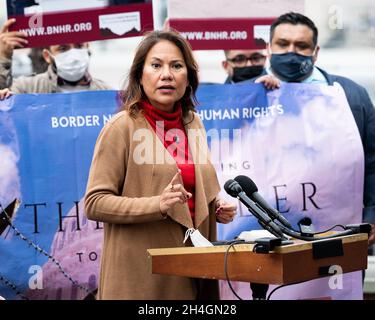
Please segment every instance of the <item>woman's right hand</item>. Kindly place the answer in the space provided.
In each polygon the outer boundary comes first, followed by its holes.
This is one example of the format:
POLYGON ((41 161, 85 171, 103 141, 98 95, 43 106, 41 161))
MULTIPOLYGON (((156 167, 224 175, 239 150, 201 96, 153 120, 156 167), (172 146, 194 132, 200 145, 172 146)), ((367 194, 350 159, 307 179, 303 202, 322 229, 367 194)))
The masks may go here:
POLYGON ((181 171, 179 170, 172 179, 168 185, 163 191, 160 197, 160 210, 163 215, 166 215, 168 210, 172 208, 176 203, 184 203, 193 196, 192 194, 186 191, 184 187, 182 182, 181 171))

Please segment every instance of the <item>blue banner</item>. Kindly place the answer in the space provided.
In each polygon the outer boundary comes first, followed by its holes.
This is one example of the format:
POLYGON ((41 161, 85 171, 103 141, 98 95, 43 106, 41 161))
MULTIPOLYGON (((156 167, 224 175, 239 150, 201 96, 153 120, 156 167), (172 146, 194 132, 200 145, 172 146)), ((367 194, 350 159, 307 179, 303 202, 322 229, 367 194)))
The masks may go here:
MULTIPOLYGON (((20 206, 11 217, 12 226, 8 226, 8 217, 0 216, 0 295, 8 299, 79 299, 90 298, 97 287, 102 236, 102 224, 86 220, 83 207, 83 199, 95 141, 102 127, 120 107, 116 91, 102 91, 65 94, 44 94, 16 95, 0 103, 0 203, 4 209, 17 197, 21 200, 20 206)), ((363 173, 363 153, 358 132, 341 88, 290 84, 282 86, 280 90, 268 91, 261 85, 207 85, 199 88, 197 112, 204 122, 213 159, 221 185, 240 174, 248 175, 256 182, 262 195, 283 213, 295 225, 304 216, 312 217, 316 227, 321 228, 340 223, 358 222, 361 216, 363 173)), ((219 226, 219 239, 233 239, 242 231, 260 228, 259 223, 240 205, 239 212, 233 223, 219 226)), ((327 284, 312 285, 311 297, 359 298, 360 278, 356 277, 345 289, 337 294, 326 290, 327 284)), ((222 298, 233 298, 223 283, 222 298)), ((278 298, 296 298, 284 292, 278 298)), ((221 196, 232 202, 236 200, 221 192, 221 196)), ((301 289, 305 294, 296 297, 306 297, 306 289, 301 289)), ((241 293, 241 283, 236 287, 241 293)))

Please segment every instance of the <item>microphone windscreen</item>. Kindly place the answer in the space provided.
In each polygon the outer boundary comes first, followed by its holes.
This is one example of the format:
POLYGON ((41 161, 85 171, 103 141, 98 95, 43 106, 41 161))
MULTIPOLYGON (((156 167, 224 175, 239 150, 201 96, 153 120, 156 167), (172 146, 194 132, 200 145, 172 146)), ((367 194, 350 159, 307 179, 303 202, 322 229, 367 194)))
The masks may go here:
POLYGON ((301 219, 300 219, 298 223, 298 225, 302 225, 309 226, 312 224, 312 221, 310 217, 305 217, 301 219))
POLYGON ((258 189, 255 183, 248 177, 243 175, 239 175, 233 180, 237 181, 242 188, 245 193, 250 197, 254 192, 258 192, 258 189))
POLYGON ((227 193, 233 197, 237 197, 237 196, 242 190, 239 184, 239 183, 232 179, 230 179, 224 184, 224 188, 227 193))

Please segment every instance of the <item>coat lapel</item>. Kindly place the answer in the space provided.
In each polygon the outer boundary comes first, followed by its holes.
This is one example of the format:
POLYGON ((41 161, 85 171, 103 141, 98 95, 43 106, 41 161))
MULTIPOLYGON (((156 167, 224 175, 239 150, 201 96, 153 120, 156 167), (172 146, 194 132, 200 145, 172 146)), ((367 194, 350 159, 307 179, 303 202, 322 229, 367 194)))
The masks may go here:
MULTIPOLYGON (((195 164, 195 178, 196 182, 195 191, 195 221, 194 226, 197 230, 201 223, 209 216, 208 204, 214 200, 220 191, 220 187, 217 178, 216 172, 211 162, 207 143, 207 139, 204 128, 199 119, 189 120, 184 118, 184 123, 189 123, 186 125, 186 129, 188 136, 189 147, 195 164)), ((194 113, 194 117, 198 117, 198 115, 194 113)))
MULTIPOLYGON (((201 224, 209 215, 208 204, 214 200, 220 191, 220 187, 217 179, 216 172, 210 160, 208 150, 206 135, 200 119, 191 119, 193 113, 189 113, 188 119, 184 118, 186 133, 188 136, 188 142, 191 154, 193 158, 195 166, 195 220, 193 224, 187 204, 176 204, 168 213, 170 218, 187 228, 198 228, 201 224)), ((152 128, 143 116, 139 116, 137 121, 139 128, 146 128, 152 131, 153 137, 153 144, 152 146, 154 154, 154 160, 156 157, 156 153, 159 149, 164 151, 165 167, 165 175, 163 178, 163 185, 159 187, 163 190, 169 183, 177 171, 178 167, 174 159, 166 149, 152 128)), ((193 117, 199 117, 195 113, 193 117)))
MULTIPOLYGON (((156 153, 161 149, 164 153, 164 164, 163 165, 165 173, 162 184, 163 185, 159 186, 162 191, 169 183, 177 172, 178 168, 176 163, 174 159, 166 149, 163 143, 157 136, 155 132, 151 126, 143 116, 139 118, 139 125, 150 130, 152 132, 153 140, 153 145, 149 147, 151 147, 154 153, 154 159, 156 159, 156 153)), ((168 211, 168 216, 180 224, 188 228, 193 228, 193 222, 190 214, 189 209, 187 204, 176 204, 172 209, 168 211)), ((153 165, 153 172, 155 167, 155 162, 153 165)))

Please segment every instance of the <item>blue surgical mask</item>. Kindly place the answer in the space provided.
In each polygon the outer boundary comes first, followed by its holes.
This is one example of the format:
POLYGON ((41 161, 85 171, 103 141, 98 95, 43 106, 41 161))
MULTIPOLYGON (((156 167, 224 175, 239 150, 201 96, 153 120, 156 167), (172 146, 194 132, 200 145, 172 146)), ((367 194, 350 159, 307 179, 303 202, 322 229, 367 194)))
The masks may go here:
POLYGON ((281 54, 272 54, 271 56, 270 63, 272 71, 280 80, 288 82, 298 82, 302 81, 307 78, 312 74, 314 67, 313 56, 307 56, 299 54, 292 52, 281 54))

